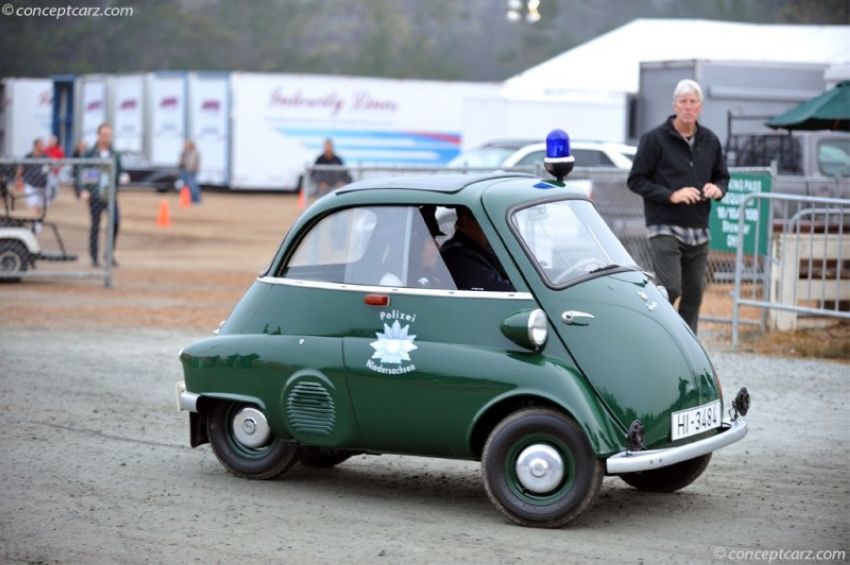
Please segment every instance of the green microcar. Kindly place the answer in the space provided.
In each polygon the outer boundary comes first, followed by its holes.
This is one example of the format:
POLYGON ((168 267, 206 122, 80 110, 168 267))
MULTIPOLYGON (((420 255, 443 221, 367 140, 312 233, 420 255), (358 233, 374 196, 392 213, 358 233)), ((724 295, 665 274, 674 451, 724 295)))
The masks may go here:
POLYGON ((556 181, 505 173, 482 176, 439 175, 353 183, 320 199, 296 221, 271 262, 212 337, 186 347, 180 354, 185 382, 178 383, 178 402, 189 414, 191 446, 209 442, 223 466, 237 476, 258 479, 277 477, 297 462, 316 468, 334 466, 354 454, 405 454, 481 461, 484 486, 494 505, 510 519, 527 526, 560 527, 591 507, 605 475, 617 475, 638 490, 673 491, 689 485, 706 469, 713 451, 744 438, 749 397, 743 388, 733 402, 723 400, 719 380, 707 354, 650 276, 640 270, 582 192, 556 181))

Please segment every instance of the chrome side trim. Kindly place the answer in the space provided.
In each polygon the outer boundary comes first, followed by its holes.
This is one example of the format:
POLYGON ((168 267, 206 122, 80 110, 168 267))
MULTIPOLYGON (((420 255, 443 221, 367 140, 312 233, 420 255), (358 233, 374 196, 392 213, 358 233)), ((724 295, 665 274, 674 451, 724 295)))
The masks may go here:
POLYGON ((184 382, 177 382, 175 385, 177 396, 177 406, 179 411, 197 412, 197 403, 201 395, 186 391, 185 384, 184 382))
POLYGON ((444 297, 454 297, 488 299, 522 300, 533 301, 533 294, 526 292, 506 292, 461 290, 427 289, 381 286, 334 283, 266 276, 257 277, 258 282, 269 284, 308 288, 359 292, 378 293, 393 295, 429 296, 444 297))
POLYGON ((606 461, 607 473, 612 475, 653 470, 672 465, 707 454, 741 440, 746 436, 748 429, 747 422, 740 417, 734 421, 722 423, 724 431, 713 436, 692 443, 670 448, 635 452, 624 451, 609 457, 606 461))

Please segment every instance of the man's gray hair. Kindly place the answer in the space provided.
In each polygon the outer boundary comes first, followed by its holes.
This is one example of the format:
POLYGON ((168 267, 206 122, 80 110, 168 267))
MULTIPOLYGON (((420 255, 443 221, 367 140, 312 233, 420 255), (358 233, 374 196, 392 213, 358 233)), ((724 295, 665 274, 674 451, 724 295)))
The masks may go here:
POLYGON ((680 97, 680 96, 692 93, 696 95, 700 102, 703 102, 703 95, 701 87, 696 81, 689 79, 683 79, 678 82, 674 90, 673 97, 674 101, 680 97))

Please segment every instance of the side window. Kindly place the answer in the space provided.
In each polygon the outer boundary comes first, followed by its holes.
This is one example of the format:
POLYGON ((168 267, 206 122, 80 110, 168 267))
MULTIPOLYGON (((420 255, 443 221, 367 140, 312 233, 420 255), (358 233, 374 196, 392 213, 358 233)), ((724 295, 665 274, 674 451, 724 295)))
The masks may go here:
POLYGON ((447 227, 446 208, 424 205, 412 209, 410 235, 409 240, 407 270, 402 275, 401 280, 405 282, 404 286, 412 288, 424 288, 453 290, 458 289, 440 253, 440 244, 445 241, 453 228, 453 224, 447 227))
POLYGON ((586 149, 575 149, 571 152, 575 159, 575 166, 580 167, 614 167, 615 165, 611 159, 601 151, 586 149))
POLYGON ((516 166, 529 166, 534 165, 539 162, 542 163, 545 156, 545 151, 535 151, 530 153, 521 159, 516 163, 516 166))
POLYGON ((379 284, 383 273, 401 270, 403 255, 400 245, 407 218, 407 209, 403 207, 361 207, 339 211, 322 218, 304 237, 280 274, 286 278, 324 282, 373 285, 379 284))
POLYGON ((434 206, 389 206, 352 208, 334 213, 321 219, 304 237, 280 274, 283 278, 333 283, 456 290, 456 286, 440 254, 439 240, 445 239, 447 232, 441 231, 434 206))
POLYGON ((850 142, 838 140, 826 140, 818 143, 818 164, 820 172, 827 176, 850 176, 850 142))

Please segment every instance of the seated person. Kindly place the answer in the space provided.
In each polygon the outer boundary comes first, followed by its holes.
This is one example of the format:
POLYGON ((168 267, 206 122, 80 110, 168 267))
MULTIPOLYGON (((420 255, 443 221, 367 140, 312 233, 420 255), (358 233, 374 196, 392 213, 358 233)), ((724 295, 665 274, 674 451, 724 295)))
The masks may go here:
POLYGON ((440 255, 440 249, 434 238, 445 235, 439 229, 433 216, 433 211, 423 206, 424 222, 416 222, 412 233, 411 244, 410 270, 408 276, 410 287, 441 289, 456 289, 450 274, 440 255))
POLYGON ((489 244, 484 233, 472 214, 466 208, 458 207, 454 236, 442 245, 440 252, 459 290, 471 290, 511 292, 515 290, 489 244))

